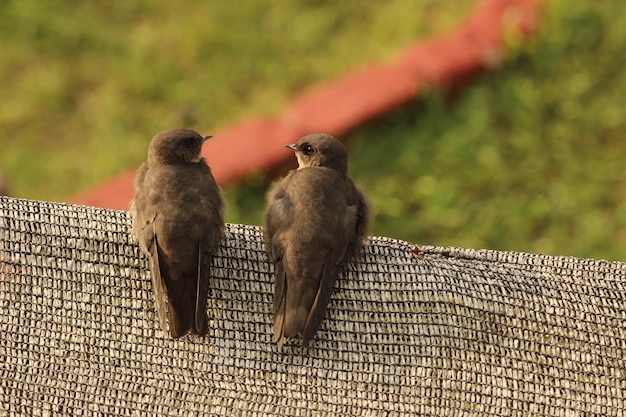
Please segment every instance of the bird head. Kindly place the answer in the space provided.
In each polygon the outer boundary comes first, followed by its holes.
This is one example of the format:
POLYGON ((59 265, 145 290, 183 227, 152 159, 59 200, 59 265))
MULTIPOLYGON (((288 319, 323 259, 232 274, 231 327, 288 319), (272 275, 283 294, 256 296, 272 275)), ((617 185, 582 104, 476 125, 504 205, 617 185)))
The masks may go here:
POLYGON ((152 164, 194 163, 198 162, 202 159, 201 152, 202 144, 212 136, 203 136, 193 130, 187 129, 171 129, 159 133, 152 138, 148 152, 148 161, 152 164))
POLYGON ((300 138, 295 144, 284 145, 294 151, 300 168, 309 167, 326 167, 337 171, 343 174, 347 174, 347 151, 343 144, 331 135, 315 133, 300 138))

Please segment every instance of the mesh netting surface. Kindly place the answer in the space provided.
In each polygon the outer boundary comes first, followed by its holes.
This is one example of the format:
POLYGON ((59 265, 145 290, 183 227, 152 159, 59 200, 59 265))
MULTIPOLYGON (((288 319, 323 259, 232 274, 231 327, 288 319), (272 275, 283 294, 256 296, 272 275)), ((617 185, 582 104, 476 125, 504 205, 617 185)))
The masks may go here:
POLYGON ((412 244, 385 238, 371 237, 358 264, 350 264, 338 281, 325 321, 308 348, 301 348, 298 340, 288 341, 281 354, 272 340, 272 268, 263 251, 261 228, 229 224, 227 236, 213 263, 209 299, 210 332, 206 338, 167 339, 158 328, 146 261, 129 237, 130 218, 127 212, 0 197, 0 415, 144 415, 289 416, 483 416, 534 415, 563 416, 589 415, 620 416, 626 412, 626 263, 518 253, 424 246, 414 253, 412 244))

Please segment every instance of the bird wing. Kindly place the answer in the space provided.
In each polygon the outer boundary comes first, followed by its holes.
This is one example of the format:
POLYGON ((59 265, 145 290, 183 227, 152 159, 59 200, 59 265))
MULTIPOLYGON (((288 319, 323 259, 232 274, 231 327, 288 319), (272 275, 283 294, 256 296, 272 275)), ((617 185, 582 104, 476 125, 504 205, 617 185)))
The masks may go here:
POLYGON ((205 209, 203 214, 212 213, 204 225, 204 234, 200 239, 198 243, 198 269, 194 313, 194 328, 198 335, 204 336, 208 332, 207 311, 207 304, 209 288, 209 283, 211 263, 213 255, 218 249, 225 232, 225 226, 223 217, 224 203, 220 190, 212 174, 209 166, 204 161, 196 166, 200 169, 201 174, 204 178, 202 182, 206 187, 202 195, 195 195, 194 198, 200 198, 198 204, 205 209))
POLYGON ((289 229, 293 220, 293 209, 292 204, 282 185, 291 177, 289 175, 282 180, 275 183, 270 189, 268 193, 268 202, 264 225, 264 234, 266 250, 270 259, 274 264, 275 272, 274 297, 274 339, 281 350, 284 338, 284 325, 286 309, 287 295, 287 276, 282 261, 285 249, 282 242, 282 234, 289 229))
POLYGON ((147 204, 145 192, 142 192, 145 180, 149 167, 144 163, 138 170, 134 181, 135 196, 130 205, 130 211, 132 219, 132 227, 131 234, 134 239, 139 245, 142 252, 148 257, 149 265, 155 298, 155 304, 161 328, 166 335, 169 331, 167 323, 167 313, 165 301, 167 294, 165 284, 162 278, 161 273, 157 238, 155 232, 154 224, 157 214, 154 209, 146 210, 147 204), (142 210, 137 210, 137 205, 141 206, 142 210))
POLYGON ((198 275, 196 289, 197 287, 195 310, 195 316, 194 325, 195 329, 199 335, 205 335, 208 330, 206 307, 208 295, 209 282, 209 274, 211 259, 211 254, 208 249, 206 242, 201 240, 198 245, 198 275))
POLYGON ((147 217, 137 217, 137 239, 143 252, 147 255, 149 263, 149 268, 151 272, 151 277, 155 299, 155 304, 161 328, 165 334, 169 333, 169 328, 167 322, 167 318, 168 314, 165 302, 167 299, 167 290, 161 272, 159 256, 158 241, 157 237, 154 231, 154 221, 156 218, 156 211, 147 217))
POLYGON ((293 207, 288 195, 285 191, 283 185, 291 176, 287 176, 282 180, 273 185, 268 193, 267 206, 264 225, 264 236, 267 254, 274 263, 283 258, 284 252, 284 248, 280 238, 283 232, 289 229, 293 220, 293 207))
POLYGON ((361 245, 366 236, 367 230, 369 223, 370 212, 369 211, 369 204, 364 194, 356 187, 357 203, 357 214, 356 212, 357 218, 355 228, 356 249, 358 249, 361 245))
POLYGON ((327 251, 324 261, 324 266, 316 295, 308 315, 306 323, 302 332, 303 346, 306 347, 311 339, 313 338, 325 315, 326 309, 338 277, 339 268, 330 259, 330 255, 327 251))
POLYGON ((155 304, 161 328, 164 333, 171 333, 167 321, 168 311, 165 302, 167 299, 167 288, 161 274, 161 271, 159 257, 158 241, 156 235, 154 235, 153 243, 149 248, 149 253, 150 267, 152 279, 153 289, 155 296, 155 304))
POLYGON ((345 250, 341 258, 334 259, 337 265, 343 265, 356 256, 361 247, 366 236, 369 219, 369 206, 366 197, 358 188, 354 187, 354 199, 348 201, 348 208, 344 220, 345 230, 352 231, 346 241, 345 250))
POLYGON ((336 225, 331 231, 326 230, 323 239, 327 241, 327 250, 325 254, 319 254, 325 258, 318 284, 317 292, 306 321, 302 334, 304 347, 312 339, 323 319, 340 270, 354 253, 356 239, 363 239, 357 235, 365 226, 359 224, 358 216, 364 209, 360 206, 365 204, 363 197, 350 180, 346 178, 346 182, 340 186, 345 190, 345 206, 340 204, 327 211, 323 217, 328 218, 333 218, 332 224, 336 225))
POLYGON ((280 349, 282 349, 284 338, 284 324, 286 311, 287 291, 287 277, 282 262, 280 261, 275 264, 274 308, 274 339, 280 349))

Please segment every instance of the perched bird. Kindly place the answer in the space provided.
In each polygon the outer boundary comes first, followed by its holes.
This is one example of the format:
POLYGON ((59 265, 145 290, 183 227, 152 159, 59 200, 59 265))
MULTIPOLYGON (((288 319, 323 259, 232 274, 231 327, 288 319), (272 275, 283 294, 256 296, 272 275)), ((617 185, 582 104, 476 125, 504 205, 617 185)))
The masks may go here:
POLYGON ((206 308, 210 262, 212 255, 217 249, 224 234, 223 199, 209 167, 201 155, 202 143, 212 136, 202 136, 193 130, 183 129, 172 129, 156 134, 150 142, 147 161, 138 169, 134 183, 135 197, 131 202, 132 234, 149 261, 157 312, 162 330, 175 339, 188 334, 206 335, 208 328, 206 308))
POLYGON ((286 337, 301 336, 306 347, 320 325, 340 270, 359 250, 365 237, 368 220, 368 206, 364 196, 347 176, 347 152, 342 143, 333 137, 325 134, 312 134, 300 138, 297 143, 285 146, 294 150, 300 167, 289 172, 287 176, 273 184, 267 194, 267 206, 265 215, 264 236, 267 253, 275 268, 274 307, 274 336, 280 350, 286 337))

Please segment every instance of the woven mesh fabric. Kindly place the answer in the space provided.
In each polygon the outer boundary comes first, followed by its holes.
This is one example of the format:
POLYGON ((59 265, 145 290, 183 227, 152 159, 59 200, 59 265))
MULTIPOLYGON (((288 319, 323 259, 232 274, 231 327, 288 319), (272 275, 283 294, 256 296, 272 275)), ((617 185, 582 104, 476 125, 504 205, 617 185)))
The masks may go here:
POLYGON ((146 261, 129 237, 130 218, 127 212, 0 197, 0 415, 73 415, 360 416, 502 416, 521 415, 574 416, 583 415, 622 416, 626 411, 626 263, 518 253, 423 246, 415 255, 412 244, 385 238, 371 237, 359 262, 350 264, 339 280, 322 327, 308 348, 301 348, 298 340, 288 340, 281 354, 272 340, 272 269, 263 250, 261 228, 229 224, 227 236, 213 263, 208 310, 211 330, 206 338, 167 339, 158 327, 146 261))

